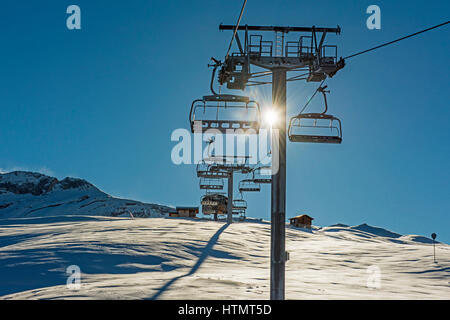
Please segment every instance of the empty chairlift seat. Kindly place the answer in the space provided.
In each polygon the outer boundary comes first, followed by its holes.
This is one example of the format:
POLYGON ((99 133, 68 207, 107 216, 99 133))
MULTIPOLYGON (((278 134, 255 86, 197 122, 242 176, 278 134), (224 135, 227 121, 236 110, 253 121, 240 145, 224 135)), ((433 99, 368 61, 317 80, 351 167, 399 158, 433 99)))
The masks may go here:
POLYGON ((253 182, 257 184, 270 184, 272 181, 271 171, 271 167, 269 166, 263 166, 256 168, 253 172, 253 182))
MULTIPOLYGON (((342 141, 342 127, 340 119, 332 115, 327 114, 328 108, 326 93, 330 92, 326 90, 327 86, 319 86, 314 95, 318 92, 322 93, 324 100, 324 111, 321 113, 301 113, 291 118, 289 123, 288 132, 288 137, 291 142, 320 143, 340 144, 342 141)), ((312 98, 307 103, 304 108, 308 105, 312 98)))
POLYGON ((253 180, 254 179, 245 179, 239 182, 239 192, 258 192, 262 189, 260 189, 260 184, 255 183, 253 180))
POLYGON ((204 161, 202 161, 197 164, 197 170, 196 168, 197 173, 197 177, 207 178, 212 179, 221 179, 226 178, 228 177, 228 173, 224 171, 220 170, 219 170, 213 165, 209 164, 204 161))
POLYGON ((233 200, 233 210, 238 210, 236 211, 243 210, 247 209, 247 204, 246 200, 240 199, 235 199, 237 200, 233 200))
POLYGON ((250 100, 249 97, 233 95, 210 95, 205 96, 201 99, 194 100, 191 106, 190 119, 191 130, 193 133, 210 129, 215 129, 222 133, 230 133, 234 134, 239 133, 246 134, 253 133, 258 134, 261 124, 261 117, 259 104, 255 101, 250 100))
POLYGON ((200 181, 200 189, 207 190, 223 190, 224 186, 223 180, 221 179, 215 179, 205 178, 201 178, 200 181))
POLYGON ((328 114, 318 113, 306 113, 304 114, 300 114, 290 119, 288 131, 289 140, 292 142, 321 143, 340 144, 342 141, 342 128, 340 119, 328 114))

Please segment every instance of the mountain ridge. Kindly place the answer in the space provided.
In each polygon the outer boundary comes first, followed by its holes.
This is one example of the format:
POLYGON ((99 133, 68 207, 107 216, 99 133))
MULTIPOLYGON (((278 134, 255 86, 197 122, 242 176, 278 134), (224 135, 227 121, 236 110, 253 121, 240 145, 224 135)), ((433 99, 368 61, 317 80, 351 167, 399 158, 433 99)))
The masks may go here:
POLYGON ((24 171, 14 171, 6 173, 0 173, 0 218, 8 218, 68 215, 118 216, 131 214, 138 217, 165 217, 172 208, 168 206, 141 202, 133 200, 116 198, 100 190, 96 186, 84 179, 68 177, 61 180, 41 173, 24 171))

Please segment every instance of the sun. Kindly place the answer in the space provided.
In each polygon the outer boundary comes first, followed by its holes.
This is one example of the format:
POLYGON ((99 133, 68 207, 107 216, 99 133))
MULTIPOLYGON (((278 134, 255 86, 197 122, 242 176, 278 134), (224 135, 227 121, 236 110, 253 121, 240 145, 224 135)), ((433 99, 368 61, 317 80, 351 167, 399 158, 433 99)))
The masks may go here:
POLYGON ((266 123, 270 125, 270 127, 274 126, 277 123, 278 119, 278 115, 274 107, 271 108, 264 112, 263 118, 266 123))

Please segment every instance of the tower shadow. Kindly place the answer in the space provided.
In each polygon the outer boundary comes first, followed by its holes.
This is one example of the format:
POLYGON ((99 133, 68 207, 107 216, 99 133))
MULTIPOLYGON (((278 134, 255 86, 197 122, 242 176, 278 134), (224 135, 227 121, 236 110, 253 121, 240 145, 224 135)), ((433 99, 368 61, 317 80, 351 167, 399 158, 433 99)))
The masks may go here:
POLYGON ((195 264, 188 273, 174 278, 169 281, 160 288, 153 296, 148 299, 151 300, 155 300, 169 288, 174 283, 180 279, 186 277, 190 276, 197 272, 197 271, 209 255, 213 247, 217 242, 220 236, 230 224, 224 224, 211 238, 208 242, 206 246, 202 249, 202 253, 195 264))

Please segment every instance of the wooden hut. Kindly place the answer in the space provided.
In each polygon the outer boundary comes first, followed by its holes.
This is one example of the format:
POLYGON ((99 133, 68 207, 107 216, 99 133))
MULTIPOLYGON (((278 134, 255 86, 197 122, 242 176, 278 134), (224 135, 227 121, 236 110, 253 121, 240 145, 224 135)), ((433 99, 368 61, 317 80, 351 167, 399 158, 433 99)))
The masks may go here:
POLYGON ((197 207, 176 207, 176 211, 170 212, 169 211, 169 216, 172 217, 196 217, 199 212, 199 208, 197 207))
POLYGON ((296 227, 305 228, 311 229, 312 223, 313 218, 305 214, 288 219, 290 220, 290 224, 296 227))

